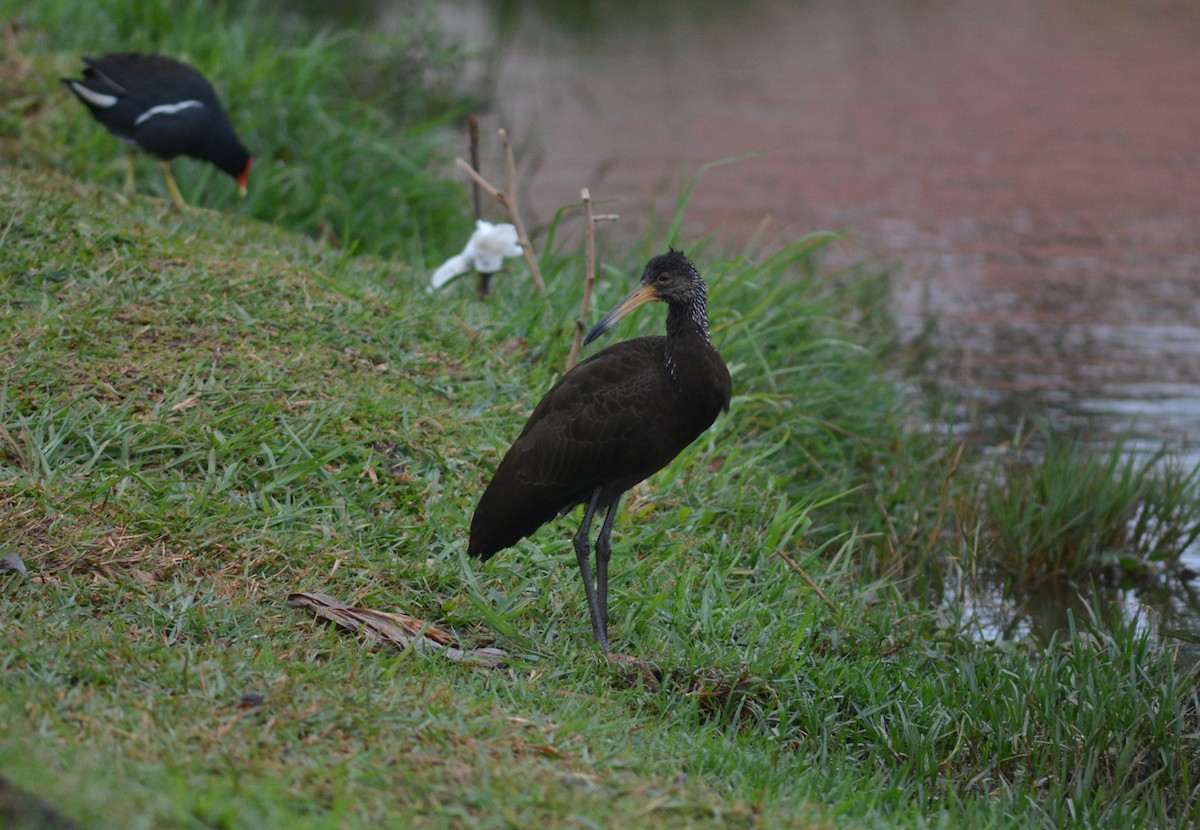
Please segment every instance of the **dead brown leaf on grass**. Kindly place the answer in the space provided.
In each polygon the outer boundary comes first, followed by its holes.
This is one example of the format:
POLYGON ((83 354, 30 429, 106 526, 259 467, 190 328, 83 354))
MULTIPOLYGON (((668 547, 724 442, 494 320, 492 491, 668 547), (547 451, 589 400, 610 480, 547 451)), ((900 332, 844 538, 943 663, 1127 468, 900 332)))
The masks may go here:
POLYGON ((152 574, 146 571, 136 568, 132 568, 130 572, 134 579, 143 584, 150 585, 157 583, 157 578, 152 574))
POLYGON ((200 394, 193 394, 173 405, 169 411, 173 413, 189 409, 197 405, 200 401, 200 394))
POLYGON ((329 620, 346 629, 364 632, 369 639, 395 646, 401 649, 412 648, 419 651, 433 651, 457 662, 496 669, 504 664, 506 652, 495 648, 464 649, 458 648, 452 636, 427 622, 403 613, 377 611, 372 609, 351 607, 328 595, 317 592, 294 592, 288 595, 288 603, 295 607, 303 608, 320 618, 329 620))
POLYGON ((616 675, 626 688, 635 688, 641 686, 651 693, 658 693, 663 679, 663 672, 656 664, 633 656, 615 652, 611 652, 605 655, 608 662, 616 671, 616 675))

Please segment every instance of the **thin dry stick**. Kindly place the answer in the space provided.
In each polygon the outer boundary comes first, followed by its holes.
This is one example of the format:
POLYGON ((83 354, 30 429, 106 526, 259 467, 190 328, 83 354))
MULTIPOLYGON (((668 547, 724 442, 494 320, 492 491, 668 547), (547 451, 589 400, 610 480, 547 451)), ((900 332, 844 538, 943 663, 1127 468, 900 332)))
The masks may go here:
POLYGON ((478 184, 482 189, 499 202, 507 210, 507 198, 503 192, 498 190, 479 174, 475 170, 469 163, 460 157, 455 159, 455 165, 468 174, 476 184, 478 184))
POLYGON ((545 285, 531 244, 527 235, 524 223, 521 217, 518 204, 517 182, 515 158, 505 129, 499 129, 498 133, 505 155, 508 184, 508 211, 518 232, 518 240, 524 251, 531 275, 539 291, 545 294, 545 285))
POLYGON ((567 372, 576 365, 582 345, 589 306, 595 283, 595 241, 593 212, 589 189, 585 188, 580 192, 585 214, 585 281, 580 314, 576 321, 575 334, 566 364, 567 372))
MULTIPOLYGON (((478 117, 473 113, 468 116, 468 126, 470 161, 472 168, 478 170, 480 166, 479 157, 479 130, 478 117)), ((481 190, 478 182, 472 181, 472 194, 474 215, 477 220, 482 218, 482 211, 481 190)))
POLYGON ((792 559, 784 552, 781 550, 775 553, 780 558, 801 577, 818 596, 831 610, 836 612, 837 608, 827 597, 819 587, 804 570, 801 566, 792 559))
MULTIPOLYGON (((467 122, 468 128, 470 161, 472 168, 476 170, 480 169, 479 152, 479 130, 478 117, 473 113, 468 116, 467 122)), ((482 219, 482 193, 478 181, 472 180, 472 200, 474 216, 477 221, 482 219)), ((491 274, 481 272, 477 272, 478 281, 476 291, 477 295, 481 298, 485 298, 489 295, 491 274)))
POLYGON ((585 188, 580 192, 585 214, 585 282, 580 315, 576 322, 574 339, 566 364, 566 370, 570 370, 576 363, 582 347, 588 311, 595 284, 595 225, 597 221, 614 220, 620 217, 614 214, 594 215, 589 190, 585 188))

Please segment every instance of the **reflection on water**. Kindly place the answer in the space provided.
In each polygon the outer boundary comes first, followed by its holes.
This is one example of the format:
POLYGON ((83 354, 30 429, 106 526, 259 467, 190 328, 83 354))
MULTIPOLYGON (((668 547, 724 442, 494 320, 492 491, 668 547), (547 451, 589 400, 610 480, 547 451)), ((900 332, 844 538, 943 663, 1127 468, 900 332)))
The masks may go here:
MULTIPOLYGON (((808 0, 748 0, 742 3, 610 0, 584 2, 448 0, 438 6, 443 24, 487 58, 478 64, 496 94, 484 124, 508 127, 521 150, 528 215, 546 222, 586 186, 632 235, 645 225, 649 211, 669 212, 684 184, 703 163, 761 150, 762 154, 707 171, 689 205, 683 239, 706 235, 743 243, 766 227, 765 239, 786 239, 818 229, 846 229, 848 236, 830 267, 872 259, 896 265, 896 314, 914 332, 933 314, 942 356, 929 377, 957 395, 972 437, 986 444, 1008 439, 1018 421, 1033 412, 1058 424, 1086 424, 1099 439, 1132 431, 1131 446, 1172 444, 1194 464, 1200 457, 1200 2, 1182 0, 1115 3, 1098 0, 808 0)), ((1058 629, 1069 602, 1004 605, 1013 620, 986 624, 1004 635, 1058 629), (1061 618, 1042 621, 1036 615, 1051 606, 1061 618)), ((1200 631, 1194 596, 1156 602, 1161 623, 1171 614, 1200 631)), ((1131 593, 1095 596, 1115 608, 1139 608, 1131 593)))
POLYGON ((1083 587, 1059 583, 1024 592, 1012 598, 996 587, 984 586, 965 587, 946 601, 963 612, 962 626, 981 640, 995 642, 1032 638, 1047 643, 1053 638, 1061 639, 1069 632, 1090 630, 1094 624, 1102 628, 1119 625, 1148 632, 1158 640, 1177 650, 1181 662, 1190 665, 1200 664, 1200 591, 1194 583, 1181 583, 1174 578, 1163 577, 1138 583, 1137 589, 1098 583, 1083 587))

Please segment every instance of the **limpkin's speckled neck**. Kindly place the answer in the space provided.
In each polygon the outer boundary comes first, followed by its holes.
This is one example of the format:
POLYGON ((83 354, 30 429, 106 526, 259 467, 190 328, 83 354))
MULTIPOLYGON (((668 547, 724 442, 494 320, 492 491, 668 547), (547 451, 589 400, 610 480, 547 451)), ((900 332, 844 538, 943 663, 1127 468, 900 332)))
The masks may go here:
POLYGON ((706 308, 706 294, 704 286, 702 282, 686 302, 670 303, 666 323, 666 361, 672 377, 679 378, 677 369, 681 362, 688 361, 687 351, 698 347, 706 351, 713 351, 706 308))
POLYGON ((712 346, 706 307, 706 292, 702 282, 685 302, 670 303, 666 323, 666 333, 668 342, 685 340, 698 335, 708 346, 712 346))

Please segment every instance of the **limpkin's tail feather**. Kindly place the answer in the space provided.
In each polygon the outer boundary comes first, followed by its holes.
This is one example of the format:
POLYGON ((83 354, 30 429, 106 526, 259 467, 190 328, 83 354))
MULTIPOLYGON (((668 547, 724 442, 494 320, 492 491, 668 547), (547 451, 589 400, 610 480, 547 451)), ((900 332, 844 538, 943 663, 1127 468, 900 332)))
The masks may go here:
POLYGON ((486 490, 472 518, 467 553, 471 556, 486 561, 498 552, 512 546, 567 510, 581 503, 584 497, 558 491, 553 488, 524 485, 511 480, 510 476, 502 475, 505 471, 501 468, 486 490))

